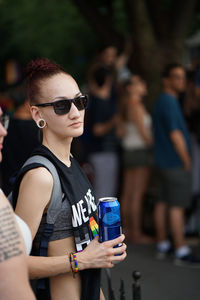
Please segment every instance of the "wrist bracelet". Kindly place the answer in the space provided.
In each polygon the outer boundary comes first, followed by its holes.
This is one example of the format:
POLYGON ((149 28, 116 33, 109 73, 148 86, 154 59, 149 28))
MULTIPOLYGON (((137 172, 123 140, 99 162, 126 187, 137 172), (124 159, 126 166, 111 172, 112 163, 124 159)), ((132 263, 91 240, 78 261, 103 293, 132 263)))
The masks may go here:
POLYGON ((78 263, 76 253, 71 254, 73 255, 74 265, 74 273, 78 273, 78 263))
POLYGON ((78 263, 76 253, 71 252, 70 254, 69 252, 69 259, 71 270, 71 271, 72 272, 74 279, 77 272, 78 274, 78 263), (74 267, 73 265, 74 262, 74 267))
POLYGON ((68 255, 70 264, 71 272, 73 273, 72 261, 73 263, 72 253, 69 253, 68 255))

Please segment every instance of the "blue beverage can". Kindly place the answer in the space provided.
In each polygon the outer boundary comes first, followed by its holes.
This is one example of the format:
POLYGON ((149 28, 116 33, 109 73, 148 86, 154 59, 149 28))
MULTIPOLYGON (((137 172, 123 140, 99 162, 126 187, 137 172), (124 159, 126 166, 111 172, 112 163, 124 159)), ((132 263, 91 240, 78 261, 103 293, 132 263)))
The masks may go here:
MULTIPOLYGON (((117 199, 118 198, 110 197, 106 197, 104 198, 100 198, 98 204, 98 209, 99 229, 99 242, 102 242, 114 239, 118 237, 122 234, 121 222, 120 209, 120 205, 117 199)), ((119 244, 118 247, 122 246, 122 244, 119 244)))

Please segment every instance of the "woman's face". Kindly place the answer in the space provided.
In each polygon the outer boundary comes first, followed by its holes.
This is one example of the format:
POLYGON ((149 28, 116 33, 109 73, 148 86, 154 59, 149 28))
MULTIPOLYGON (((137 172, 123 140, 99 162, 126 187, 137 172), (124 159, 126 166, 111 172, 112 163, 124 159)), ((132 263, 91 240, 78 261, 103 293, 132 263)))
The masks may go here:
POLYGON ((137 95, 142 97, 147 95, 147 87, 145 81, 143 80, 138 76, 133 76, 131 79, 131 84, 128 89, 129 93, 132 94, 137 94, 137 95))
POLYGON ((1 122, 1 118, 3 114, 1 108, 0 109, 0 161, 2 161, 2 151, 1 153, 3 146, 3 142, 4 138, 7 134, 7 132, 5 128, 3 126, 1 122))
MULTIPOLYGON (((43 107, 32 107, 32 114, 35 121, 36 121, 40 118, 44 119, 47 123, 43 130, 43 133, 48 135, 53 134, 61 138, 71 138, 80 136, 83 132, 85 110, 79 111, 76 106, 72 102, 70 110, 67 114, 61 115, 57 115, 54 111, 53 106, 43 107), (36 115, 33 111, 37 110, 36 115)), ((40 96, 39 103, 43 103, 52 102, 59 100, 66 99, 72 99, 82 94, 81 93, 77 84, 71 76, 64 73, 60 73, 55 75, 50 78, 46 79, 40 81, 40 96)))
POLYGON ((109 67, 113 66, 116 60, 117 56, 117 49, 114 47, 112 46, 105 48, 101 55, 101 58, 105 65, 109 67))

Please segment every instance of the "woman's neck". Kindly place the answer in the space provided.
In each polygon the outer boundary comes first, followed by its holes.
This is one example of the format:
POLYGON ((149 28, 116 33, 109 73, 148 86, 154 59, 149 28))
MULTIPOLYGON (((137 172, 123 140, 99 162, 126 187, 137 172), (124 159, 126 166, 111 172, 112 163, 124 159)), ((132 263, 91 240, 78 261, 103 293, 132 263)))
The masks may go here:
POLYGON ((64 140, 63 139, 53 138, 49 139, 49 138, 44 136, 43 138, 43 142, 42 144, 48 148, 56 157, 66 165, 69 167, 70 167, 71 163, 70 158, 70 154, 72 138, 68 138, 64 140))
POLYGON ((140 103, 141 101, 141 96, 137 94, 132 94, 129 99, 133 102, 136 103, 140 103))

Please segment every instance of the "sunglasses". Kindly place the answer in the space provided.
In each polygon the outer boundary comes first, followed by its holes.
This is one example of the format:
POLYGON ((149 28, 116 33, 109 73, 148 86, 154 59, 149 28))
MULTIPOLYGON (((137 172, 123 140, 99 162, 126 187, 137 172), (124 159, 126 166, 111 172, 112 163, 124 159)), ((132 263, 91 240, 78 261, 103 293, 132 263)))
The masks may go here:
POLYGON ((54 112, 58 115, 63 115, 69 113, 72 103, 74 104, 79 111, 86 109, 88 102, 88 96, 86 95, 82 95, 72 99, 64 99, 52 102, 47 103, 35 104, 35 106, 40 107, 42 107, 53 106, 54 110, 54 112))
POLYGON ((0 116, 0 122, 5 129, 7 130, 9 125, 9 116, 6 114, 2 114, 4 115, 0 116))

